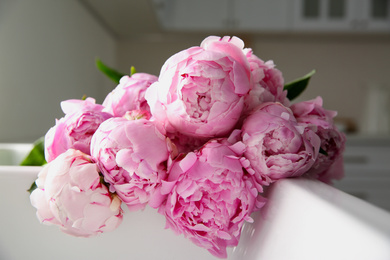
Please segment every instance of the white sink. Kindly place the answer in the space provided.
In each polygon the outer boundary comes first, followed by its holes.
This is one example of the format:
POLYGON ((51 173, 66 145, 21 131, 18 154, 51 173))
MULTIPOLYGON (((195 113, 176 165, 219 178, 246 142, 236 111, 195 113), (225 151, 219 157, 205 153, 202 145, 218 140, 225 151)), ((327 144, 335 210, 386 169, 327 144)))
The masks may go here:
POLYGON ((32 144, 24 143, 3 143, 1 144, 0 145, 0 165, 4 165, 15 166, 20 164, 24 158, 32 148, 33 146, 32 144))
MULTIPOLYGON (((278 182, 270 189, 268 195, 269 201, 266 207, 260 212, 253 214, 255 222, 244 226, 239 246, 228 251, 228 259, 241 260, 323 260, 349 260, 390 260, 390 213, 317 181, 305 179, 287 179, 278 182)), ((217 259, 205 250, 194 245, 188 240, 165 229, 165 218, 149 207, 144 211, 129 213, 126 209, 123 222, 117 230, 91 238, 76 238, 63 233, 56 227, 43 225, 39 223, 35 215, 35 209, 31 206, 27 190, 35 179, 41 167, 23 167, 6 165, 0 167, 0 259, 13 260, 19 259, 60 260, 102 259, 118 260, 123 259, 158 260, 208 260, 217 259)), ((23 146, 14 146, 15 151, 23 146)), ((19 154, 20 150, 14 154, 19 154)))

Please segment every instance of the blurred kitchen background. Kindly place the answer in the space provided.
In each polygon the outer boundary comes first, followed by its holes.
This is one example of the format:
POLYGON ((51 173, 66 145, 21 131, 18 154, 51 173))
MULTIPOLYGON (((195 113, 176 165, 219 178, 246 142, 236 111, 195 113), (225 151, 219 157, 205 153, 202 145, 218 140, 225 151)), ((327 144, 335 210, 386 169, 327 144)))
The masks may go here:
POLYGON ((309 72, 313 69, 317 71, 311 80, 309 87, 297 101, 323 96, 325 108, 338 111, 337 124, 348 135, 348 143, 345 155, 347 177, 335 186, 389 210, 390 208, 390 0, 159 0, 0 0, 0 143, 21 143, 32 142, 44 134, 63 114, 60 108, 60 101, 68 99, 79 99, 84 95, 95 98, 99 104, 115 85, 95 68, 95 58, 99 58, 108 65, 128 74, 132 65, 139 71, 158 75, 161 67, 167 58, 179 51, 199 44, 208 35, 237 35, 263 60, 273 60, 288 82, 309 72))

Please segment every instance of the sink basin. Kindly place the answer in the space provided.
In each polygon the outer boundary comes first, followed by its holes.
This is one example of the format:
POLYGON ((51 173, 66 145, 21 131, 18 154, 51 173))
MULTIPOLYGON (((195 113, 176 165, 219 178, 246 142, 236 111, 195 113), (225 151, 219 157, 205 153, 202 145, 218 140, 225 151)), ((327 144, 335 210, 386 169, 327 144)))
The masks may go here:
MULTIPOLYGON (((278 180, 268 191, 267 196, 269 201, 261 211, 253 214, 254 223, 244 225, 239 246, 228 250, 228 259, 239 260, 295 260, 349 259, 360 260, 372 259, 379 260, 390 259, 390 214, 386 211, 320 182, 303 178, 278 180)), ((217 259, 207 251, 196 246, 182 236, 177 236, 170 230, 165 229, 165 219, 152 208, 137 212, 129 212, 125 209, 123 222, 118 229, 90 238, 76 238, 61 232, 57 227, 40 224, 35 215, 35 208, 31 207, 27 190, 35 179, 41 167, 22 167, 14 165, 1 165, 0 170, 0 259, 34 259, 47 260, 110 259, 114 260, 127 259, 208 260, 217 259)), ((18 161, 28 152, 27 145, 8 146, 11 154, 6 156, 8 163, 18 161)))
POLYGON ((24 158, 32 148, 33 146, 32 144, 24 143, 3 143, 1 144, 0 145, 0 165, 3 165, 16 166, 20 164, 24 158))

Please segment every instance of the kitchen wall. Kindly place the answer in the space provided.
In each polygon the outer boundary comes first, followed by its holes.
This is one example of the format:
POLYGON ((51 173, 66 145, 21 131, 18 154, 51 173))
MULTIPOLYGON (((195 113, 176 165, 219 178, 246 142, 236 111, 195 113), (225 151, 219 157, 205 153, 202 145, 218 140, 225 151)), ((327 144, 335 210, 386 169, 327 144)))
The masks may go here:
MULTIPOLYGON (((339 111, 339 119, 347 118, 356 123, 359 133, 363 133, 370 119, 380 120, 375 118, 378 113, 368 113, 379 102, 372 101, 369 107, 367 103, 370 88, 378 86, 390 93, 389 73, 390 63, 390 34, 356 34, 352 35, 332 34, 264 34, 252 35, 226 32, 191 33, 158 35, 136 35, 126 39, 117 38, 83 6, 82 1, 18 0, 1 0, 0 8, 0 142, 30 142, 41 136, 63 115, 60 106, 60 101, 73 98, 81 98, 84 94, 95 98, 101 103, 105 96, 115 85, 100 73, 94 66, 95 57, 99 57, 106 63, 128 74, 130 66, 135 66, 138 71, 158 75, 160 69, 165 60, 175 53, 191 46, 198 45, 208 34, 223 35, 237 35, 244 39, 247 47, 251 47, 259 57, 265 60, 272 59, 283 73, 287 82, 305 74, 313 69, 317 70, 308 89, 299 100, 310 99, 320 95, 324 98, 324 104, 326 108, 339 111)), ((387 127, 376 127, 370 134, 390 134, 387 127)), ((389 120, 389 109, 386 105, 381 109, 389 120)))
POLYGON ((1 0, 0 6, 0 142, 31 142, 45 134, 48 129, 55 124, 55 119, 63 116, 60 106, 60 101, 67 99, 80 98, 84 95, 95 97, 100 103, 108 91, 112 87, 111 82, 102 75, 95 67, 95 57, 99 56, 107 63, 112 65, 116 63, 116 43, 113 37, 97 23, 93 16, 77 1, 62 1, 40 0, 29 1, 23 0, 1 0))
MULTIPOLYGON (((358 34, 351 35, 345 34, 287 34, 283 35, 271 34, 266 34, 249 37, 246 35, 242 36, 247 46, 252 48, 257 56, 265 60, 272 59, 284 75, 287 82, 304 75, 316 68, 316 73, 313 77, 308 88, 297 101, 312 99, 319 95, 323 97, 325 107, 339 112, 338 117, 344 123, 346 118, 349 124, 356 124, 357 131, 361 134, 390 135, 389 127, 379 126, 368 133, 366 125, 371 115, 367 114, 368 107, 376 106, 377 102, 367 104, 370 88, 377 86, 383 88, 388 96, 390 92, 390 35, 358 34)), ((118 65, 121 70, 128 71, 129 66, 135 66, 138 70, 158 75, 160 68, 166 59, 174 53, 191 46, 198 45, 207 34, 183 37, 179 35, 163 38, 150 38, 147 43, 143 39, 137 38, 119 41, 118 48, 118 65)), ((382 110, 390 120, 390 107, 382 106, 382 110)))

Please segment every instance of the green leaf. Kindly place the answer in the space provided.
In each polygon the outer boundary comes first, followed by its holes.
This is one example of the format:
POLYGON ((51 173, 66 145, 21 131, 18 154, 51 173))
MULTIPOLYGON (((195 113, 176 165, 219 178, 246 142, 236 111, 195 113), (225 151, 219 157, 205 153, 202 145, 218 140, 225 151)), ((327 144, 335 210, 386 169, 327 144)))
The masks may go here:
POLYGON ((328 153, 321 147, 320 146, 319 153, 320 153, 326 156, 328 156, 328 153))
POLYGON ((131 66, 130 72, 130 76, 131 76, 136 73, 137 73, 137 72, 134 66, 131 66))
POLYGON ((44 152, 44 137, 39 138, 34 144, 32 149, 22 162, 19 164, 22 166, 41 166, 45 164, 46 164, 46 162, 44 152))
POLYGON ((31 194, 37 187, 35 180, 31 185, 29 189, 27 191, 31 194))
POLYGON ((287 90, 287 98, 291 100, 292 100, 299 96, 306 88, 308 84, 311 77, 315 74, 315 70, 312 70, 312 71, 304 76, 293 81, 289 83, 288 83, 284 86, 284 90, 287 90))
POLYGON ((104 64, 100 59, 96 59, 96 65, 99 70, 109 78, 116 83, 119 84, 119 80, 126 74, 124 74, 113 69, 104 64))

